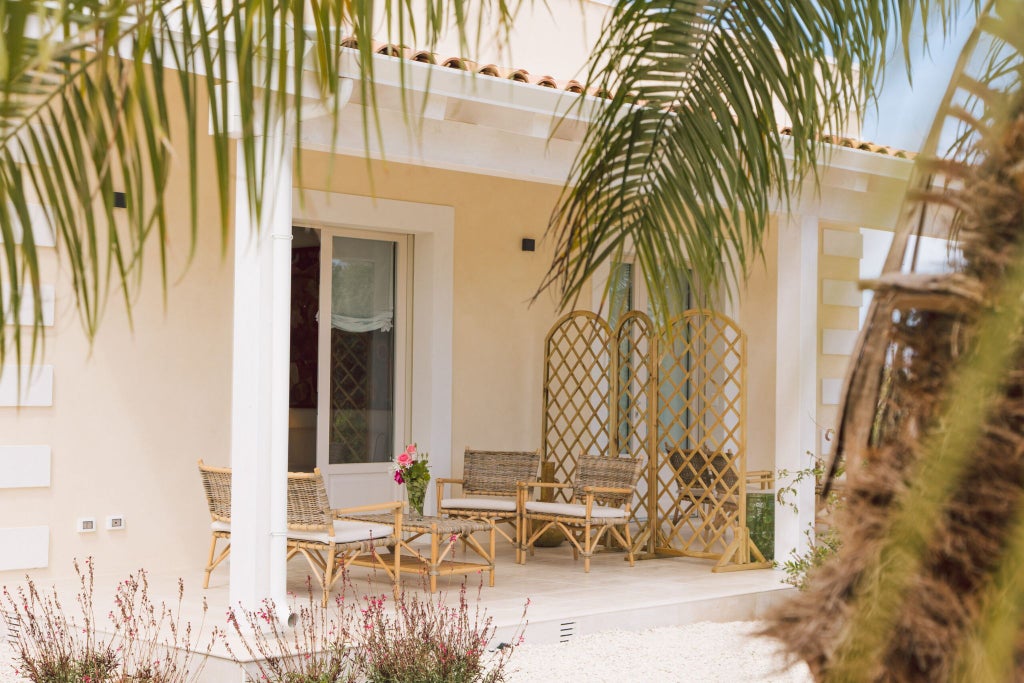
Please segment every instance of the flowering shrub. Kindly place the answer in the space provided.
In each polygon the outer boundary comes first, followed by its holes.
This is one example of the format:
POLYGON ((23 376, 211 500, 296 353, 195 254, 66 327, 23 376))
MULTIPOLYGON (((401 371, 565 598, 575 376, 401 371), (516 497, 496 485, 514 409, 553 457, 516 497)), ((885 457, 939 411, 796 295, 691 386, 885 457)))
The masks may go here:
POLYGON ((477 606, 470 610, 465 583, 460 589, 458 606, 447 607, 443 593, 436 597, 405 593, 400 594, 392 609, 387 609, 387 596, 366 597, 361 611, 362 623, 360 658, 363 672, 370 683, 399 683, 409 681, 421 683, 494 683, 503 680, 503 670, 515 647, 521 643, 525 620, 525 607, 522 621, 512 644, 506 644, 491 655, 486 649, 496 630, 492 617, 482 615, 479 603, 482 580, 477 592, 477 606))
MULTIPOLYGON (((269 600, 256 611, 241 610, 242 619, 229 612, 229 623, 252 661, 256 680, 272 683, 351 683, 356 680, 371 683, 496 683, 503 679, 505 667, 525 629, 525 614, 513 642, 489 653, 486 648, 496 631, 491 618, 484 615, 478 604, 471 609, 464 584, 456 607, 446 606, 443 592, 435 598, 402 593, 396 601, 385 595, 369 594, 357 599, 347 575, 342 580, 343 589, 332 608, 323 609, 308 582, 306 599, 298 609, 298 625, 294 631, 281 627, 274 618, 275 606, 269 600)), ((225 647, 239 661, 225 635, 225 647)))
POLYGON ((405 450, 395 458, 395 465, 394 480, 400 485, 404 484, 407 488, 407 493, 411 510, 422 516, 425 497, 428 483, 430 479, 427 454, 417 452, 416 444, 408 444, 405 450))
MULTIPOLYGON (((240 610, 242 621, 233 609, 228 611, 228 622, 247 652, 260 681, 272 683, 351 683, 357 680, 358 663, 348 645, 349 637, 342 621, 320 606, 320 597, 314 598, 311 581, 307 578, 307 601, 297 608, 297 624, 294 630, 283 627, 274 616, 276 612, 273 601, 268 600, 256 611, 240 610)), ((224 646, 235 660, 240 661, 226 637, 224 646)), ((344 586, 342 595, 336 600, 339 606, 344 603, 344 593, 350 587, 344 586)))
POLYGON ((94 611, 94 566, 92 558, 88 558, 83 569, 76 559, 74 565, 80 581, 76 597, 81 616, 67 615, 54 589, 48 594, 41 593, 33 581, 26 576, 26 586, 11 592, 5 586, 0 603, 0 611, 13 628, 17 676, 38 683, 118 683, 127 682, 176 683, 196 680, 205 664, 205 654, 196 662, 191 623, 180 624, 180 609, 184 591, 183 581, 179 580, 178 605, 175 611, 162 602, 157 606, 150 600, 147 576, 141 569, 117 586, 113 608, 108 614, 111 629, 105 634, 98 632, 94 611))

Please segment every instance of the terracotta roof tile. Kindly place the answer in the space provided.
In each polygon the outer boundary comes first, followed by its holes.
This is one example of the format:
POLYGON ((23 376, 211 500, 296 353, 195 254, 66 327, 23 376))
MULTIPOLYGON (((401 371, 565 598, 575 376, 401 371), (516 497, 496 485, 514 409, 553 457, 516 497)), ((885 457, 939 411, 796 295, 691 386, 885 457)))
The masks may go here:
MULTIPOLYGON (((459 56, 442 57, 434 53, 423 50, 416 51, 399 45, 374 41, 372 45, 374 53, 412 61, 465 71, 471 71, 483 76, 512 80, 520 83, 553 89, 563 90, 575 94, 584 94, 584 86, 577 80, 560 81, 548 75, 533 77, 526 69, 511 69, 492 64, 480 65, 473 61, 459 56)), ((913 152, 898 149, 848 137, 827 135, 820 138, 827 143, 897 158, 912 159, 917 155, 913 152)), ((344 48, 358 49, 358 41, 354 36, 341 40, 340 46, 344 48)), ((598 98, 610 98, 610 93, 602 90, 593 90, 588 93, 598 98)), ((792 129, 787 126, 779 130, 783 135, 792 136, 792 129)))

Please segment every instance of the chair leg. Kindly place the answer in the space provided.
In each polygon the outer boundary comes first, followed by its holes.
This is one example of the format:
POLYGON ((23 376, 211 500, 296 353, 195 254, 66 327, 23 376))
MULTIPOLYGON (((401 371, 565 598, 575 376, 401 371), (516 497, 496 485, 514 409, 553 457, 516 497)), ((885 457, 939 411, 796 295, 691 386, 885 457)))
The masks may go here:
POLYGON ((593 546, 591 536, 591 526, 588 518, 585 524, 584 531, 584 567, 585 573, 589 573, 590 569, 590 561, 593 550, 593 546))
POLYGON ((335 570, 336 554, 336 550, 332 542, 329 550, 327 562, 324 568, 323 579, 323 589, 322 606, 327 608, 330 587, 333 582, 333 574, 335 570))
POLYGON ((495 565, 496 561, 495 552, 496 523, 492 523, 489 535, 489 545, 490 567, 489 586, 494 588, 495 582, 495 565))
POLYGON ((633 549, 631 538, 630 525, 628 519, 624 526, 626 545, 626 549, 630 566, 634 567, 635 565, 633 549))
POLYGON ((214 535, 211 540, 209 555, 204 577, 203 587, 204 589, 208 588, 210 578, 213 568, 213 562, 215 554, 216 545, 217 539, 214 535))

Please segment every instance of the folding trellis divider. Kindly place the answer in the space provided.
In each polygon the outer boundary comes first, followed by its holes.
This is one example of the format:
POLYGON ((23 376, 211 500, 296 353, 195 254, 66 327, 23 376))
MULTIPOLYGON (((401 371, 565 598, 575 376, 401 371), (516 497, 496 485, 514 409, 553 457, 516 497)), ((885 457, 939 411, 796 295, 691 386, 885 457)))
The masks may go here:
POLYGON ((611 456, 648 457, 648 469, 639 489, 633 519, 639 529, 633 548, 643 558, 675 555, 717 559, 713 572, 771 566, 751 541, 746 525, 746 338, 734 321, 711 311, 690 310, 677 317, 663 334, 658 335, 649 316, 635 311, 624 316, 615 330, 592 311, 574 311, 557 320, 546 337, 542 428, 544 461, 554 464, 556 481, 572 481, 577 457, 583 453, 602 453, 611 456))

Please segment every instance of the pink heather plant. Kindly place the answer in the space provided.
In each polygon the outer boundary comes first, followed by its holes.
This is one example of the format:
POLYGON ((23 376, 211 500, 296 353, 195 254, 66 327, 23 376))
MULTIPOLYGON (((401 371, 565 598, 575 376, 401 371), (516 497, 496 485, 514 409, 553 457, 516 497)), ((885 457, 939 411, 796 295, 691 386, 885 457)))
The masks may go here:
POLYGON ((113 607, 108 614, 109 626, 98 630, 94 610, 94 563, 90 556, 81 567, 77 560, 73 563, 80 583, 76 599, 81 615, 67 615, 55 591, 43 595, 31 579, 26 576, 26 586, 13 591, 3 588, 0 611, 14 633, 15 673, 23 679, 37 683, 121 683, 125 682, 184 683, 198 679, 210 648, 196 660, 195 644, 200 628, 194 638, 191 623, 181 624, 180 613, 184 590, 183 582, 179 579, 177 607, 173 610, 164 603, 157 605, 150 600, 148 581, 144 570, 139 570, 117 586, 113 607))

